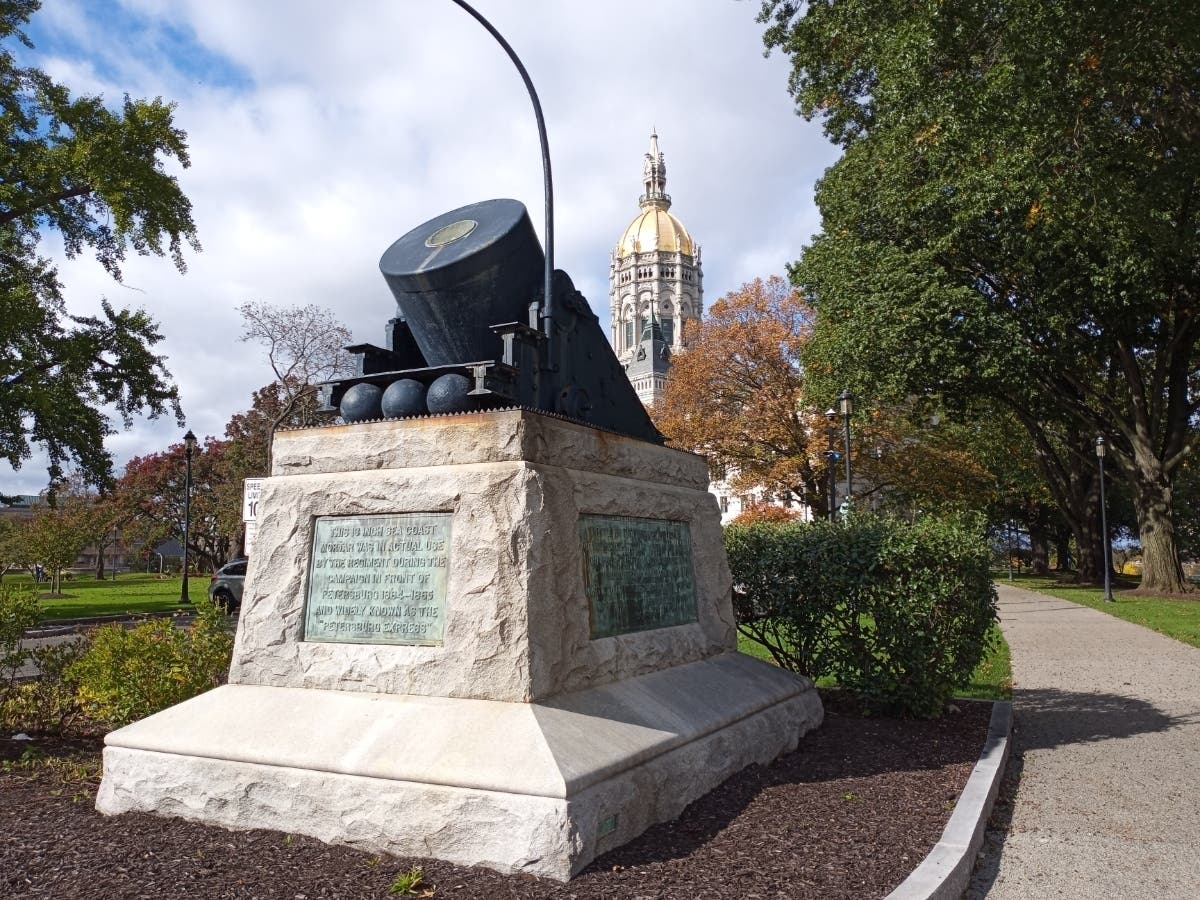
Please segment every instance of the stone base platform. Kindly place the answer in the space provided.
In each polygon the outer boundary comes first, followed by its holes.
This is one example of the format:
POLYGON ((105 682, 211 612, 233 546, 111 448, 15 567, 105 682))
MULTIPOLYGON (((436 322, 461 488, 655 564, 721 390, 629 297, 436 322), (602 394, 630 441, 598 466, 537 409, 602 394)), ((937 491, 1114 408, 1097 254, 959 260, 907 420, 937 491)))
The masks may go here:
POLYGON ((427 857, 566 880, 599 855, 632 839, 651 825, 674 818, 689 804, 747 765, 765 763, 794 748, 802 735, 822 722, 821 702, 807 680, 735 652, 534 703, 380 694, 242 684, 224 686, 107 735, 98 810, 107 814, 144 810, 234 828, 270 828, 393 855, 427 857))

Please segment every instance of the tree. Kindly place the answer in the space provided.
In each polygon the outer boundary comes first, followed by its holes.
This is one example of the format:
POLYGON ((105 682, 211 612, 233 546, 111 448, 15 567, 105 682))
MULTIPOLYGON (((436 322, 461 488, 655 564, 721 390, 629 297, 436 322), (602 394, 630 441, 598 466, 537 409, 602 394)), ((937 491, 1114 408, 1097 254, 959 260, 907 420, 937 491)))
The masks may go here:
POLYGON ((1200 231, 1195 227, 1200 156, 1193 150, 1200 117, 1195 74, 1200 68, 1200 8, 1163 0, 1098 6, 1076 0, 957 0, 905 3, 883 0, 798 3, 768 0, 763 7, 767 43, 792 57, 791 89, 804 116, 823 118, 826 133, 846 150, 818 187, 823 231, 790 273, 818 309, 809 368, 817 383, 835 373, 883 396, 934 393, 953 404, 984 395, 1014 411, 1035 443, 1055 499, 1089 547, 1086 530, 1096 531, 1094 436, 1107 434, 1111 460, 1131 485, 1145 557, 1143 591, 1176 591, 1184 588, 1171 515, 1174 474, 1198 445, 1200 231))
POLYGON ((652 411, 656 425, 676 447, 707 455, 717 474, 729 476, 736 487, 762 487, 809 505, 823 515, 828 509, 825 489, 824 418, 803 403, 804 379, 799 355, 809 333, 810 311, 800 295, 777 275, 765 281, 759 278, 717 300, 700 323, 690 323, 683 340, 689 349, 673 358, 663 399, 652 411))
MULTIPOLYGON (((181 442, 162 452, 131 459, 117 485, 117 491, 135 515, 129 531, 141 545, 158 538, 175 537, 182 545, 184 538, 185 447, 181 442)), ((240 527, 240 503, 235 521, 227 513, 228 503, 222 503, 222 492, 231 481, 225 470, 226 442, 210 437, 192 453, 192 489, 188 538, 189 555, 199 568, 214 571, 227 560, 240 527)))
POLYGON ((317 384, 352 372, 351 358, 344 348, 352 342, 351 332, 338 321, 330 310, 316 305, 282 307, 260 302, 248 302, 239 307, 246 329, 242 340, 260 343, 266 347, 268 361, 275 376, 273 386, 257 393, 254 412, 263 417, 267 426, 267 464, 265 474, 269 474, 271 454, 270 444, 276 430, 286 424, 301 426, 315 424, 323 420, 316 402, 317 384))
POLYGON ((18 545, 23 556, 29 563, 42 565, 51 578, 51 594, 61 594, 61 576, 63 571, 72 565, 86 546, 91 543, 94 527, 90 505, 86 499, 75 495, 63 495, 58 498, 56 504, 40 503, 35 506, 33 516, 19 525, 18 545))
POLYGON ((111 459, 102 442, 113 429, 100 407, 110 406, 128 426, 134 413, 179 415, 178 398, 163 359, 151 350, 162 338, 153 320, 143 310, 115 309, 103 301, 101 316, 68 316, 55 267, 37 253, 44 229, 57 231, 70 258, 90 247, 103 267, 119 282, 126 253, 169 255, 178 269, 184 272, 183 245, 199 250, 188 200, 163 162, 172 158, 187 167, 186 135, 173 125, 173 104, 125 98, 117 110, 107 107, 100 96, 71 97, 68 90, 35 68, 18 66, 7 45, 14 41, 33 47, 22 29, 40 4, 35 0, 0 0, 0 189, 0 385, 0 457, 17 469, 38 444, 48 453, 51 483, 63 479, 65 463, 74 461, 87 481, 102 485, 111 479, 111 459))

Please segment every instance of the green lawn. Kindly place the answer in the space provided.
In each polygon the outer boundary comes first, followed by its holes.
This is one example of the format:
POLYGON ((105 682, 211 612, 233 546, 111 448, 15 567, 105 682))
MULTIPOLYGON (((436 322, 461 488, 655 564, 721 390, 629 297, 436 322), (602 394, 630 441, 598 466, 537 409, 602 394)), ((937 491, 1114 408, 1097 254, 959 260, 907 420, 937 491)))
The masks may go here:
POLYGON ((998 625, 992 625, 992 632, 996 643, 976 668, 968 682, 957 691, 958 696, 966 698, 998 700, 1010 700, 1012 693, 1012 676, 1010 650, 998 625))
MULTIPOLYGON (((998 626, 993 625, 993 634, 996 639, 994 646, 977 667, 969 680, 955 694, 960 697, 974 699, 1011 700, 1012 678, 1009 648, 998 626)), ((774 663, 767 649, 755 640, 738 633, 738 648, 740 652, 774 663)), ((817 686, 823 688, 837 687, 832 678, 821 678, 816 681, 817 686)))
MULTIPOLYGON (((1200 593, 1193 599, 1173 599, 1135 596, 1114 592, 1114 603, 1104 602, 1102 588, 1077 586, 1061 582, 1052 577, 1023 576, 1016 579, 1015 586, 1046 594, 1093 608, 1125 620, 1148 628, 1191 645, 1200 647, 1200 593)), ((998 579, 1001 584, 1007 581, 998 579)))
MULTIPOLYGON (((162 578, 155 574, 130 573, 118 575, 116 580, 97 581, 93 576, 74 576, 62 582, 63 598, 47 598, 38 600, 43 612, 43 622, 95 616, 169 611, 192 608, 179 602, 182 580, 179 576, 162 578)), ((31 589, 36 588, 32 576, 10 573, 1 582, 4 586, 31 589)), ((206 576, 190 576, 189 581, 189 597, 205 596, 210 579, 206 576)), ((48 585, 44 581, 40 588, 43 592, 48 590, 48 585)))

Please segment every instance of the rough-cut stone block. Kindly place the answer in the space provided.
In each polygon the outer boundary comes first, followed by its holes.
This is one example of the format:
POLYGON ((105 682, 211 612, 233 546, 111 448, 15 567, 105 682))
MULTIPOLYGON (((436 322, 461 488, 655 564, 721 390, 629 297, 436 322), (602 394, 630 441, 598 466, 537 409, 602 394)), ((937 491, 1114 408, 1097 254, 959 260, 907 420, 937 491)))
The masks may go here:
MULTIPOLYGON (((230 682, 517 701, 540 699, 726 652, 736 646, 728 573, 715 501, 690 471, 698 457, 526 412, 513 412, 374 423, 285 433, 278 440, 300 442, 312 464, 301 474, 278 475, 263 482, 254 556, 250 563, 230 682), (448 512, 451 516, 450 576, 443 647, 336 644, 302 640, 309 557, 316 516, 448 512), (696 623, 592 640, 578 537, 578 517, 587 514, 659 518, 687 523, 690 532, 698 614, 696 623), (531 460, 500 458, 497 421, 515 431, 513 452, 528 448, 531 460), (641 458, 648 473, 636 480, 613 472, 630 471, 641 458), (355 441, 393 450, 350 451, 355 441), (554 453, 584 468, 548 464, 554 453), (406 467, 383 466, 381 457, 406 467)), ((275 471, 287 470, 285 454, 275 471)))
POLYGON ((704 490, 708 487, 707 463, 698 456, 526 410, 501 411, 362 423, 278 432, 274 441, 272 475, 333 473, 353 470, 396 469, 522 460, 704 490))
POLYGON ((96 804, 103 813, 146 811, 195 819, 234 828, 266 827, 399 855, 424 856, 566 879, 600 854, 635 837, 652 824, 676 817, 686 805, 747 765, 766 762, 793 748, 801 735, 821 722, 821 706, 809 682, 736 652, 559 697, 545 704, 369 694, 229 684, 113 733, 106 738, 105 777, 96 804))

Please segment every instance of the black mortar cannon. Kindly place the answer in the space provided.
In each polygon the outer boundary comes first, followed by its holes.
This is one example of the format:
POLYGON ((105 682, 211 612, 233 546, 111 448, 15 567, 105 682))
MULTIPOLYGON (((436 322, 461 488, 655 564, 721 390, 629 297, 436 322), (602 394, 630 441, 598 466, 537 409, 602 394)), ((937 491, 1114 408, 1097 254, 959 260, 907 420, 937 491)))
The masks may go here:
POLYGON ((322 408, 338 411, 346 422, 514 407, 537 409, 655 443, 664 441, 641 403, 588 304, 564 271, 554 270, 552 287, 557 307, 550 336, 545 333, 543 307, 545 257, 523 203, 509 199, 495 199, 462 207, 434 218, 395 241, 382 256, 379 267, 397 303, 396 315, 386 323, 386 347, 362 343, 346 348, 357 357, 357 375, 322 385, 322 408))

